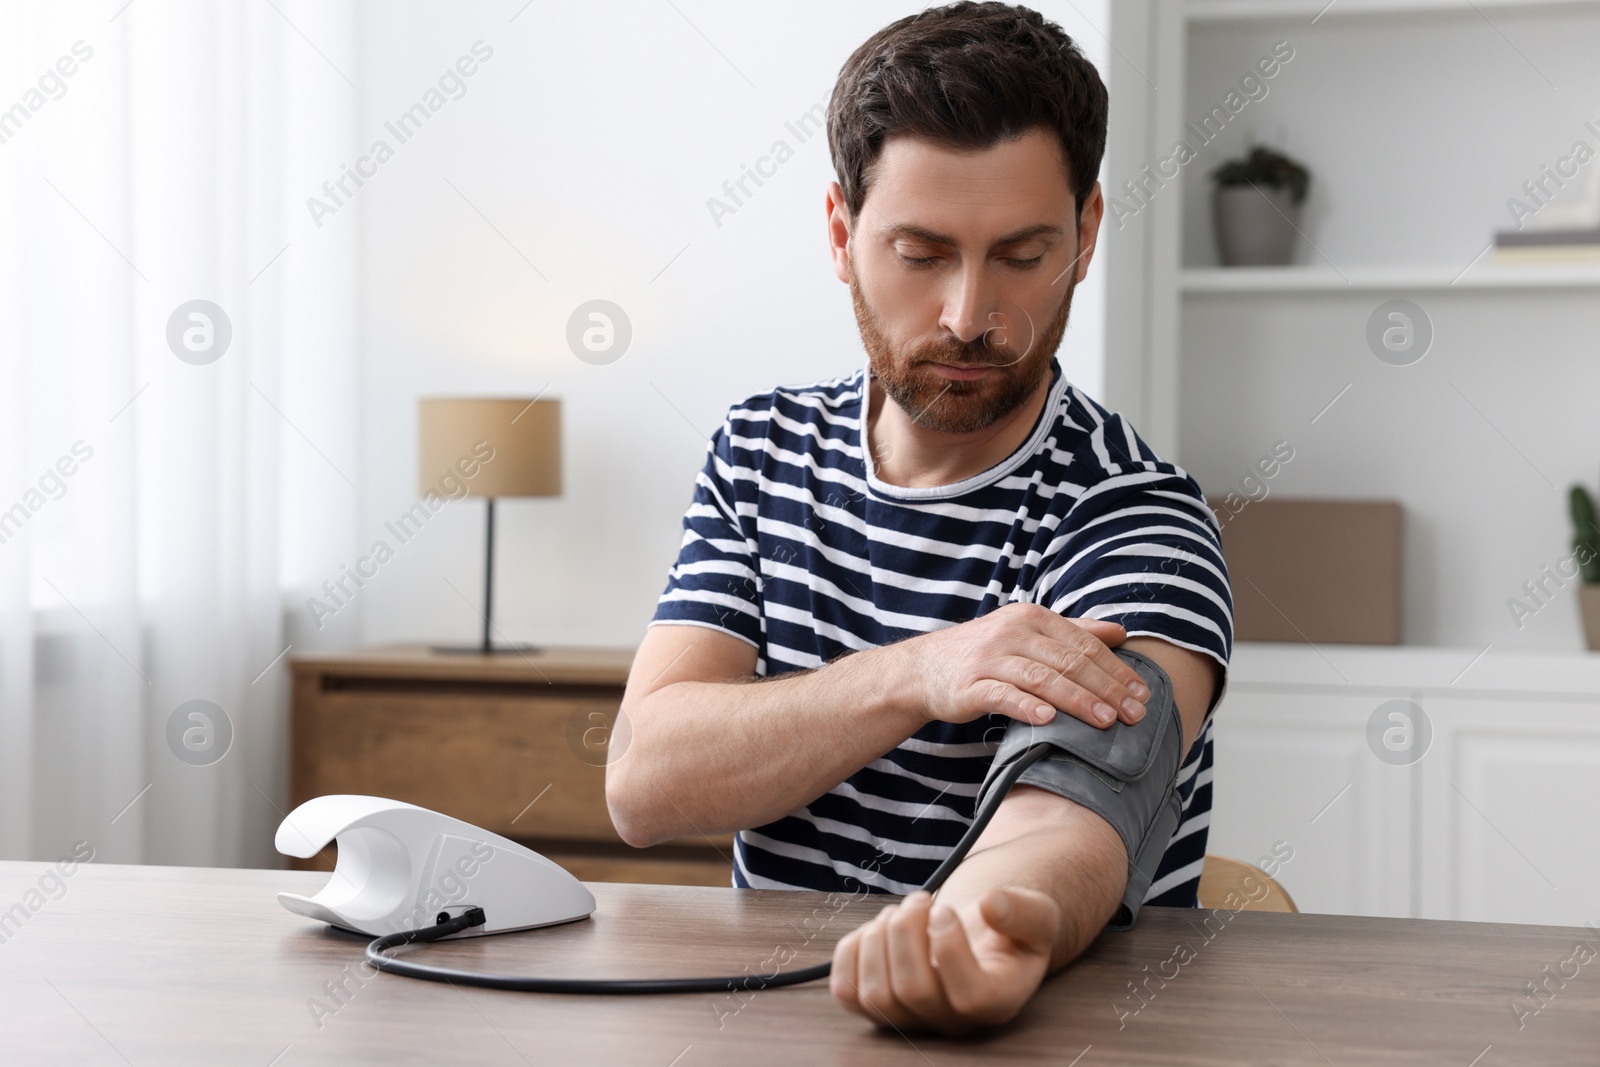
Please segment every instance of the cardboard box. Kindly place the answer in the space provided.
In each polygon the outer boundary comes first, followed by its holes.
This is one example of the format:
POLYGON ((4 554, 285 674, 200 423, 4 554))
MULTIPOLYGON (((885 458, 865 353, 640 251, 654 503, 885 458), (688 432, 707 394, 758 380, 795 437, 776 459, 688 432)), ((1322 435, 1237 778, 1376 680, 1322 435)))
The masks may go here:
POLYGON ((1235 597, 1235 641, 1272 641, 1390 645, 1401 643, 1401 589, 1402 507, 1393 500, 1271 499, 1248 501, 1231 514, 1220 498, 1207 498, 1222 527, 1223 548, 1235 597))

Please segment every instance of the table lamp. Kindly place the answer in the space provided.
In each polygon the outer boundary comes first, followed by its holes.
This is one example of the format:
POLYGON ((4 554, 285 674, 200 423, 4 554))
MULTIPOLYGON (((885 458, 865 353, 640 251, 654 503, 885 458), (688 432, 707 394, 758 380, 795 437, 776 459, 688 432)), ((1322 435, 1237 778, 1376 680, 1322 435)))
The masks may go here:
POLYGON ((486 500, 486 537, 481 642, 475 646, 435 648, 441 653, 488 654, 533 651, 530 645, 495 645, 492 639, 495 503, 498 497, 558 497, 561 493, 560 400, 488 398, 425 398, 419 400, 419 493, 482 497, 486 500))

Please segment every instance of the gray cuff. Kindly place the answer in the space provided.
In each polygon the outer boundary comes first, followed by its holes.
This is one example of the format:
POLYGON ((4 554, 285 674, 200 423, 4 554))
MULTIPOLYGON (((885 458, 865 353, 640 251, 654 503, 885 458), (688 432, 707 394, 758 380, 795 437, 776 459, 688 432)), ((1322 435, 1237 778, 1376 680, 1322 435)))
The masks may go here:
POLYGON ((1107 928, 1124 931, 1132 926, 1181 816, 1181 801, 1175 782, 1182 755, 1182 724, 1168 675, 1155 661, 1130 649, 1114 649, 1113 653, 1130 665, 1150 689, 1145 716, 1133 726, 1118 721, 1103 730, 1062 712, 1045 725, 1010 723, 978 796, 977 809, 981 811, 993 783, 1005 769, 1041 742, 1051 745, 1053 750, 1021 773, 1017 781, 1040 787, 1079 804, 1107 820, 1122 839, 1129 859, 1128 882, 1121 904, 1107 928))

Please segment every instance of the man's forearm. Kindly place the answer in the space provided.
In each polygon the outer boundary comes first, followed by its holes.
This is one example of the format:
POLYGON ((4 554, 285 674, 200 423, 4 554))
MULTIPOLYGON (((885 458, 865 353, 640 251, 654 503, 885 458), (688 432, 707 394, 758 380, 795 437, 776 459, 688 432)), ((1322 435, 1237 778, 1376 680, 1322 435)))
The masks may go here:
MULTIPOLYGON (((1119 835, 1107 821, 1078 804, 1043 789, 1025 784, 1013 787, 967 858, 952 874, 936 897, 958 910, 994 887, 1009 886, 1039 890, 1057 903, 1061 920, 1048 967, 1052 972, 1078 956, 1114 916, 1126 888, 1129 871, 1128 853, 1119 835)), ((1131 637, 1123 645, 1155 660, 1170 677, 1183 726, 1183 751, 1188 751, 1196 738, 1218 681, 1214 663, 1206 657, 1157 638, 1131 637)))
POLYGON ((661 687, 624 712, 626 719, 615 742, 626 746, 608 770, 607 793, 619 831, 630 844, 645 845, 681 836, 720 833, 762 825, 797 810, 910 737, 926 720, 908 694, 913 687, 895 645, 851 654, 818 669, 766 680, 721 682, 687 681, 661 687))
POLYGON ((996 712, 1029 724, 1046 721, 1060 711, 1101 726, 1140 718, 1146 693, 1135 672, 1111 653, 1104 640, 1121 641, 1125 631, 1114 623, 1063 618, 1039 604, 1009 604, 974 620, 850 655, 812 671, 754 680, 755 649, 730 635, 705 628, 695 635, 672 634, 690 627, 652 627, 636 656, 607 768, 606 795, 613 822, 625 841, 638 846, 698 833, 707 834, 764 825, 803 807, 903 742, 930 720, 963 724, 996 712))
POLYGON ((1035 808, 1036 816, 992 843, 980 842, 936 894, 936 900, 959 910, 995 885, 1037 889, 1055 899, 1061 910, 1061 923, 1048 969, 1054 971, 1078 956, 1092 942, 1115 913, 1125 890, 1128 866, 1126 851, 1114 829, 1098 816, 1077 805, 1028 786, 1019 786, 1015 801, 1035 808))

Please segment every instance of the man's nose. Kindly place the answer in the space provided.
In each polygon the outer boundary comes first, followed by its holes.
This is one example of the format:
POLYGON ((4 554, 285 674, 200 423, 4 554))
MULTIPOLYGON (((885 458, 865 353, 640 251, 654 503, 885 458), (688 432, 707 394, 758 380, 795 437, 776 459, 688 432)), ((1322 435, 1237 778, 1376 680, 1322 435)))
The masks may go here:
POLYGON ((981 268, 964 265, 948 277, 940 324, 961 341, 968 344, 981 340, 993 324, 994 296, 981 268))

